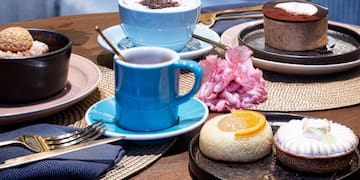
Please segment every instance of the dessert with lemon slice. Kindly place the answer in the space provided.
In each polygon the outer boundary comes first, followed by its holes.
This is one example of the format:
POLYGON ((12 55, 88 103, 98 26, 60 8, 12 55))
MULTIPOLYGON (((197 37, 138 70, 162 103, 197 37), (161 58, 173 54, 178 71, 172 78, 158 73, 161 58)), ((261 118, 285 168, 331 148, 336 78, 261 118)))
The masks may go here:
POLYGON ((257 160, 265 156, 271 152, 272 141, 273 135, 272 130, 264 115, 258 112, 247 110, 233 110, 231 113, 217 116, 207 121, 201 129, 199 140, 199 148, 204 155, 212 159, 216 160, 232 162, 249 162, 257 160))

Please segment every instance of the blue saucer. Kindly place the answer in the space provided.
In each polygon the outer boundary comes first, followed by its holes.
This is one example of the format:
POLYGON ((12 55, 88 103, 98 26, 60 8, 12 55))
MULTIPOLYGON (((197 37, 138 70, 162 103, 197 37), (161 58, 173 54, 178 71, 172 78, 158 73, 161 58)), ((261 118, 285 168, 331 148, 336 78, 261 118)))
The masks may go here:
MULTIPOLYGON (((205 42, 196 39, 192 39, 187 46, 192 48, 186 48, 184 49, 180 52, 178 52, 182 60, 183 59, 195 59, 209 52, 213 49, 213 46, 205 42), (190 44, 195 44, 193 45, 188 45, 190 44)), ((114 45, 115 43, 120 51, 125 48, 131 48, 133 47, 132 43, 128 40, 120 25, 115 25, 110 27, 103 30, 103 32, 114 45)), ((211 29, 201 25, 196 25, 196 27, 193 33, 207 38, 217 42, 220 42, 220 38, 218 34, 216 32, 211 29)), ((100 35, 97 36, 97 41, 100 46, 106 50, 113 53, 113 51, 110 47, 100 35)))
POLYGON ((90 107, 87 111, 85 115, 85 120, 88 125, 92 124, 95 120, 101 119, 105 122, 106 130, 105 135, 110 137, 125 136, 125 140, 141 141, 154 140, 164 139, 177 136, 188 132, 200 126, 207 119, 209 112, 206 105, 202 102, 196 98, 193 98, 179 106, 179 123, 169 128, 157 131, 145 132, 136 132, 123 129, 116 125, 115 118, 116 111, 115 108, 115 97, 111 97, 98 102, 90 107))

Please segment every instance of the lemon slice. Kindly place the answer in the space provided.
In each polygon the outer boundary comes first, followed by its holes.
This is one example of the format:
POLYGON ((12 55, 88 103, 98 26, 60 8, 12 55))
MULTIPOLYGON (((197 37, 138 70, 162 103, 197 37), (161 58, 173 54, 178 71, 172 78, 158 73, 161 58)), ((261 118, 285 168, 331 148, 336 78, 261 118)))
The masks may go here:
POLYGON ((261 113, 255 111, 245 110, 234 110, 230 113, 232 113, 232 115, 240 118, 247 124, 247 127, 243 129, 237 129, 235 132, 235 138, 239 138, 252 136, 257 134, 262 131, 265 127, 266 123, 266 117, 261 113))
POLYGON ((236 139, 242 138, 245 137, 249 137, 257 134, 262 131, 265 127, 266 123, 266 117, 262 114, 258 112, 254 111, 246 110, 233 110, 230 115, 219 121, 217 126, 221 130, 225 132, 234 132, 235 138, 236 139))
POLYGON ((226 115, 223 119, 219 120, 218 124, 217 125, 220 130, 226 132, 234 132, 239 129, 243 129, 247 128, 247 124, 246 123, 242 118, 231 115, 227 116, 226 115))

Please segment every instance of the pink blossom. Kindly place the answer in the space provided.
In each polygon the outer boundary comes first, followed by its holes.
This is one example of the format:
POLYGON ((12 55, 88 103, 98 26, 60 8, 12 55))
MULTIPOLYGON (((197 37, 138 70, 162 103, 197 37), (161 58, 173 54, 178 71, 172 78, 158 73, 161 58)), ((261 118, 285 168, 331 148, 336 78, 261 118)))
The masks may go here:
POLYGON ((252 56, 253 52, 246 46, 240 46, 226 50, 225 60, 215 55, 209 55, 204 59, 200 61, 200 65, 204 68, 204 80, 199 92, 198 97, 213 111, 222 112, 226 112, 232 109, 243 109, 262 102, 266 100, 267 96, 267 91, 265 85, 265 81, 261 70, 254 67, 252 63, 252 56))

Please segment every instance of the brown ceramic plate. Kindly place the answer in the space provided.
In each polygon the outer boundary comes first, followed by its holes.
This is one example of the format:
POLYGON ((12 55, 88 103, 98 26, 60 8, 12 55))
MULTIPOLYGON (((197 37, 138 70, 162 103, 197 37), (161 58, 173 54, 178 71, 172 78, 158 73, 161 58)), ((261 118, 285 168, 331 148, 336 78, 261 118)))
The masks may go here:
MULTIPOLYGON (((360 159, 359 155, 360 145, 359 146, 356 155, 349 166, 343 170, 330 174, 323 174, 319 175, 302 173, 294 171, 281 164, 276 158, 274 154, 271 154, 258 161, 250 163, 226 163, 209 159, 202 154, 199 149, 199 135, 196 135, 191 141, 189 147, 189 169, 191 176, 195 179, 296 179, 344 179, 354 175, 360 168, 360 159)), ((301 115, 282 113, 264 113, 266 116, 268 121, 272 126, 274 132, 276 131, 280 124, 285 123, 292 119, 300 119, 305 117, 301 115)))
POLYGON ((328 30, 328 37, 329 41, 328 46, 331 47, 328 51, 324 49, 320 48, 314 50, 304 51, 294 52, 296 51, 288 51, 276 49, 269 46, 265 44, 264 29, 263 23, 261 22, 247 27, 241 30, 238 35, 239 44, 246 45, 251 48, 254 52, 254 57, 264 59, 271 60, 277 62, 294 64, 313 65, 326 65, 344 63, 351 62, 360 59, 360 34, 348 28, 340 26, 329 21, 328 30))
POLYGON ((44 100, 23 104, 15 104, 10 105, 6 104, 0 104, 0 125, 14 124, 14 123, 27 121, 46 116, 60 111, 68 107, 81 100, 91 93, 98 85, 100 81, 101 77, 101 73, 98 67, 94 63, 87 59, 76 54, 72 54, 70 58, 68 80, 63 91, 50 98, 44 100))

